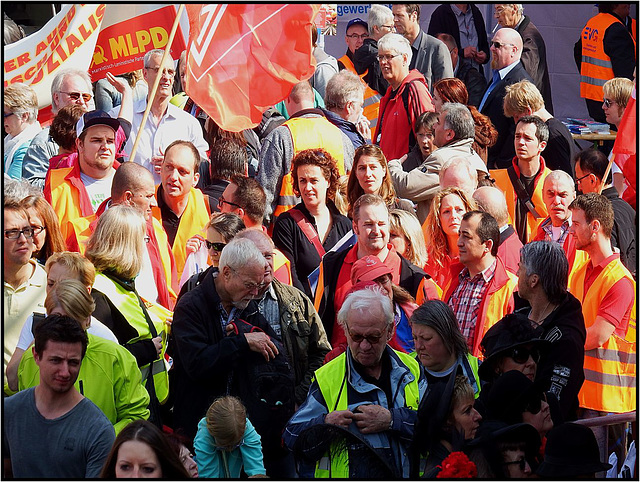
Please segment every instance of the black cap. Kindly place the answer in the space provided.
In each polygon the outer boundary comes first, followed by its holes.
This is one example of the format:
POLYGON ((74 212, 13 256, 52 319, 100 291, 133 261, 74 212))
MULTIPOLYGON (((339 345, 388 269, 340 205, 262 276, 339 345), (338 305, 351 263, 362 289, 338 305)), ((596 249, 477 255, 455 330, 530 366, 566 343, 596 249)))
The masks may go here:
POLYGON ((566 422, 553 428, 547 435, 547 441, 545 447, 544 459, 536 471, 538 475, 553 478, 578 477, 590 475, 611 469, 612 465, 600 461, 600 453, 597 441, 594 434, 590 428, 579 424, 566 422))
POLYGON ((94 110, 85 113, 78 121, 76 125, 76 130, 78 138, 86 130, 90 127, 97 125, 105 125, 110 127, 116 132, 120 126, 119 120, 110 116, 107 112, 100 110, 94 110))

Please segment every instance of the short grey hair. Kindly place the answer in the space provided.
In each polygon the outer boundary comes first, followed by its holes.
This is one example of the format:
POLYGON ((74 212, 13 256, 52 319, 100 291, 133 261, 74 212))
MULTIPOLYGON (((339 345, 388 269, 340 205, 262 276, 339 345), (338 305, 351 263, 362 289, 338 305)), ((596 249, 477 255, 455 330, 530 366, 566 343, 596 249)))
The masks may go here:
POLYGON ((400 54, 408 54, 408 61, 410 64, 412 57, 412 52, 411 45, 407 39, 403 36, 399 34, 395 33, 389 33, 382 37, 378 42, 378 50, 393 50, 400 54))
POLYGON ((359 77, 348 69, 344 69, 331 77, 326 86, 325 95, 325 105, 327 110, 343 109, 349 101, 358 101, 362 102, 364 99, 365 85, 359 77))
POLYGON ((52 107, 53 112, 57 114, 58 107, 55 103, 54 94, 61 92, 62 85, 66 77, 71 76, 77 76, 82 78, 87 83, 88 91, 93 91, 91 80, 90 76, 87 71, 72 68, 68 68, 61 71, 55 76, 53 80, 51 85, 52 107))
POLYGON ((448 102, 443 105, 440 113, 444 128, 453 130, 454 134, 454 140, 473 138, 475 138, 475 125, 473 117, 467 106, 459 103, 452 103, 448 102))
POLYGON ((220 273, 227 266, 234 270, 240 270, 247 267, 258 265, 266 267, 266 260, 260 251, 252 240, 244 238, 233 238, 222 250, 219 261, 219 267, 220 273))
POLYGON ((476 189, 478 182, 478 177, 477 170, 473 166, 467 157, 452 157, 443 164, 439 172, 439 177, 440 183, 442 186, 442 181, 447 170, 451 169, 458 170, 462 170, 466 171, 469 182, 473 185, 472 192, 476 189))
MULTIPOLYGON (((145 53, 143 62, 144 68, 149 68, 149 66, 150 60, 152 56, 159 55, 161 58, 164 53, 164 49, 153 49, 145 53)), ((175 62, 170 54, 169 55, 168 53, 167 58, 168 59, 175 63, 175 62)))
POLYGON ((369 10, 368 17, 368 21, 369 35, 373 35, 373 26, 380 27, 384 25, 388 25, 389 23, 393 24, 393 15, 392 10, 387 7, 383 5, 373 4, 369 10))
POLYGON ((558 169, 559 170, 554 170, 549 173, 543 182, 546 183, 548 179, 550 181, 564 181, 565 185, 569 188, 570 193, 571 193, 575 196, 576 193, 575 188, 575 182, 569 174, 562 170, 558 169))
POLYGON ((524 245, 520 251, 520 261, 526 272, 527 276, 534 274, 540 276, 541 287, 551 303, 558 303, 562 301, 567 292, 569 265, 565 252, 559 244, 555 242, 543 241, 534 241, 524 245))
POLYGON ((16 179, 10 178, 5 172, 3 179, 4 182, 3 193, 5 199, 15 199, 16 201, 20 201, 28 196, 33 195, 42 196, 43 194, 42 190, 31 184, 24 178, 16 179))
POLYGON ((388 296, 384 294, 378 286, 371 287, 356 291, 349 294, 344 301, 341 308, 338 313, 337 318, 338 323, 346 332, 347 328, 347 318, 349 313, 353 311, 357 311, 364 317, 371 320, 371 314, 376 312, 373 310, 379 309, 382 313, 388 329, 392 327, 394 323, 394 314, 392 304, 388 296))

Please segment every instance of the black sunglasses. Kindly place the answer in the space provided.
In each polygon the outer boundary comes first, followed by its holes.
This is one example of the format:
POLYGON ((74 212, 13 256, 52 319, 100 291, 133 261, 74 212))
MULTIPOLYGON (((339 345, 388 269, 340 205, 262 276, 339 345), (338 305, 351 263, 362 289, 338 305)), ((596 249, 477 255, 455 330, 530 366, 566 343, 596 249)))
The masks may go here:
POLYGON ((540 359, 540 353, 539 348, 535 346, 530 349, 522 346, 511 348, 511 350, 506 354, 511 358, 517 363, 522 364, 526 363, 530 356, 536 364, 540 359))
POLYGON ((204 241, 206 245, 209 250, 212 249, 217 252, 221 252, 226 245, 226 243, 216 242, 211 242, 207 240, 204 241))
POLYGON ((539 413, 542 407, 541 405, 542 401, 547 402, 547 397, 545 392, 541 392, 526 404, 524 411, 535 415, 535 414, 539 413))
POLYGON ((243 209, 241 205, 225 200, 223 196, 220 196, 218 200, 218 206, 221 210, 222 207, 225 203, 235 207, 243 209))
POLYGON ((520 470, 524 473, 526 466, 527 462, 525 456, 520 459, 515 461, 505 462, 503 464, 504 466, 513 465, 519 465, 520 470))

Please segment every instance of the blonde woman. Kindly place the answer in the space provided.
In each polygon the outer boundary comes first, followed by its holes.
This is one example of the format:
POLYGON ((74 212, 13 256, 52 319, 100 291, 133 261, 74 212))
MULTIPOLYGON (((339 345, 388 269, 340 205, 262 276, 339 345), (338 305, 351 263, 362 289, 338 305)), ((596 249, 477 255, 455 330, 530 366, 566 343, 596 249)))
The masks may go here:
POLYGON ((440 191, 434 196, 431 209, 423 225, 423 230, 427 247, 428 259, 425 270, 439 286, 445 289, 450 279, 450 266, 458 260, 459 255, 457 243, 462 216, 468 211, 476 209, 476 202, 458 187, 450 187, 440 191))
POLYGON ((428 257, 423 231, 416 216, 404 210, 398 209, 392 209, 389 211, 390 227, 390 242, 395 248, 397 252, 413 264, 419 267, 425 267, 428 257))
POLYGON ((3 120, 4 129, 7 134, 4 139, 3 147, 4 153, 4 173, 14 179, 20 179, 22 175, 22 165, 24 156, 32 140, 42 129, 37 120, 38 110, 38 101, 36 93, 30 86, 22 83, 14 83, 4 89, 3 120))

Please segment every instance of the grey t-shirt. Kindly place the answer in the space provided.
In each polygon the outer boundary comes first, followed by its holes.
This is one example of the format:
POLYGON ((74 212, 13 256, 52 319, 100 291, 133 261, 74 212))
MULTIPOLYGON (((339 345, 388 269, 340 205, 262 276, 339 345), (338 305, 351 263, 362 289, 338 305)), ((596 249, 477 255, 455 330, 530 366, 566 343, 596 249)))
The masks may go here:
POLYGON ((44 418, 37 409, 35 402, 35 388, 31 388, 4 399, 4 422, 3 433, 10 455, 14 478, 59 478, 70 479, 98 477, 115 439, 115 434, 113 426, 97 406, 86 397, 72 409, 61 417, 49 420, 44 418))

